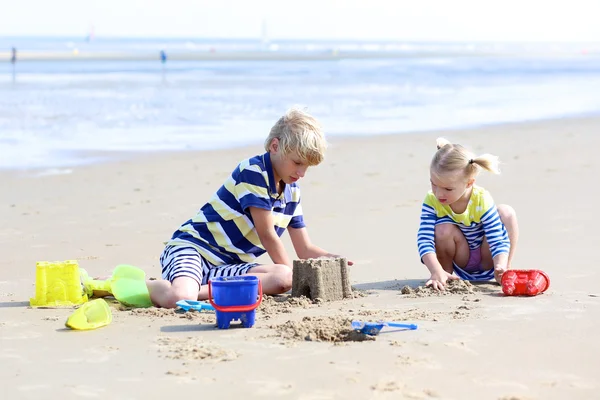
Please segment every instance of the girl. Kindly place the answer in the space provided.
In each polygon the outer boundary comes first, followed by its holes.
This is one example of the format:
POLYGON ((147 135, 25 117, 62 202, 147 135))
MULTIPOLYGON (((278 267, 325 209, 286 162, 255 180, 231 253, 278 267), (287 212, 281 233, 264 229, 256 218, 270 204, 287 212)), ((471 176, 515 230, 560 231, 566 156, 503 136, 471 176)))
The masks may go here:
POLYGON ((420 228, 416 237, 421 260, 432 274, 426 285, 443 291, 447 280, 461 279, 480 281, 495 278, 499 283, 503 273, 510 268, 518 238, 518 226, 514 210, 508 205, 496 205, 488 191, 474 184, 476 176, 483 169, 499 175, 498 157, 488 154, 476 156, 458 144, 453 144, 440 137, 437 141, 437 149, 430 166, 431 191, 426 195, 422 208, 420 228))

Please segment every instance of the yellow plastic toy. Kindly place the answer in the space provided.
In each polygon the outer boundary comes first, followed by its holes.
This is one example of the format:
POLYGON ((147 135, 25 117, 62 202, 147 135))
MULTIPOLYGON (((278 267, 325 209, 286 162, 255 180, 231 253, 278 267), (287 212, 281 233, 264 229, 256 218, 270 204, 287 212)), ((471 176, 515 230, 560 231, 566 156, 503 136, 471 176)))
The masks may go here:
POLYGON ((36 287, 35 298, 30 298, 30 305, 33 307, 65 307, 78 305, 87 302, 88 298, 83 291, 80 279, 79 266, 77 260, 68 260, 63 262, 49 262, 41 261, 36 263, 36 287))
POLYGON ((112 314, 109 306, 105 300, 100 298, 85 303, 74 312, 67 320, 65 324, 69 328, 77 330, 89 330, 99 328, 107 325, 112 322, 112 314))

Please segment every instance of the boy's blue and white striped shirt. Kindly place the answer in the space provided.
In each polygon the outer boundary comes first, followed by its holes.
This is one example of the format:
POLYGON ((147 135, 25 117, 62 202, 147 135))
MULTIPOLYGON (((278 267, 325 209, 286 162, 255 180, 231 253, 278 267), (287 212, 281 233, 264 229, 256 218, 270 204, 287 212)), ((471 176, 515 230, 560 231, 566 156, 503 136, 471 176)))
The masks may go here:
POLYGON ((487 238, 492 257, 502 253, 509 253, 510 243, 506 229, 501 221, 494 202, 489 192, 479 186, 474 186, 467 208, 462 214, 455 214, 449 206, 441 204, 430 190, 426 196, 422 206, 420 227, 417 236, 417 242, 420 258, 429 253, 435 253, 434 229, 437 224, 451 223, 456 225, 463 233, 468 243, 470 249, 475 249, 481 246, 483 239, 487 238))
POLYGON ((249 207, 255 207, 272 211, 276 233, 281 236, 288 226, 294 228, 301 228, 305 226, 300 203, 300 189, 296 183, 286 184, 281 196, 277 192, 269 152, 243 161, 234 170, 231 175, 212 197, 199 211, 196 216, 185 222, 173 235, 167 245, 193 245, 207 261, 214 265, 246 263, 252 262, 265 252, 254 226, 249 207))

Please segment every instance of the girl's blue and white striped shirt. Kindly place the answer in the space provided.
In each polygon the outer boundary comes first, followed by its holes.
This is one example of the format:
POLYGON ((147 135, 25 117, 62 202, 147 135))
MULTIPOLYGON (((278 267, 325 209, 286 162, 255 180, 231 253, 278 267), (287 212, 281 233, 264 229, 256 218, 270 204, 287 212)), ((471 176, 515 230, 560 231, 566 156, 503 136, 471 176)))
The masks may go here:
POLYGON ((296 183, 286 184, 282 194, 277 193, 269 152, 243 161, 238 165, 226 181, 213 196, 199 211, 196 216, 185 222, 165 245, 193 245, 207 261, 214 265, 250 263, 266 252, 260 241, 248 207, 256 207, 272 211, 275 232, 281 236, 288 227, 301 228, 305 226, 300 201, 300 188, 296 183))
POLYGON ((479 186, 473 186, 471 197, 465 212, 458 214, 453 212, 449 205, 442 205, 430 190, 426 196, 422 206, 420 227, 417 236, 417 242, 420 258, 429 253, 435 253, 434 229, 437 224, 451 223, 456 225, 463 233, 468 243, 470 249, 476 249, 481 246, 482 242, 485 236, 489 245, 492 257, 502 253, 509 253, 510 243, 506 229, 501 221, 495 204, 489 192, 479 186))

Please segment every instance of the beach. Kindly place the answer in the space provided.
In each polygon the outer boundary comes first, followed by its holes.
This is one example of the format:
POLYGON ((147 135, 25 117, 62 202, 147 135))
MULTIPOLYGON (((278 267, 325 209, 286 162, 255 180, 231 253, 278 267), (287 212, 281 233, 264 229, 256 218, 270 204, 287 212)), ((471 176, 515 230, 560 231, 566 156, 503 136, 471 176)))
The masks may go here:
MULTIPOLYGON (((35 295, 35 261, 76 259, 91 275, 106 275, 119 263, 138 265, 151 277, 160 277, 159 257, 164 241, 210 197, 240 160, 262 152, 261 145, 222 150, 138 154, 118 153, 107 163, 42 170, 0 170, 0 249, 0 375, 5 399, 78 398, 142 399, 169 396, 180 398, 385 399, 597 399, 600 345, 596 337, 600 324, 600 274, 594 254, 600 235, 593 225, 595 203, 600 194, 597 182, 600 117, 570 118, 499 125, 470 129, 379 136, 331 138, 326 160, 300 181, 306 224, 314 243, 354 261, 349 274, 356 298, 333 302, 290 301, 286 295, 267 299, 257 312, 254 328, 215 329, 213 315, 157 309, 127 310, 111 302, 113 321, 109 326, 93 331, 70 331, 63 324, 73 309, 30 309, 28 300, 35 295), (441 295, 425 291, 403 294, 402 288, 423 286, 429 274, 418 258, 416 238, 422 201, 429 187, 428 167, 438 135, 482 153, 497 154, 503 162, 501 176, 483 173, 476 182, 490 191, 498 204, 510 204, 517 211, 521 232, 514 268, 545 270, 552 281, 548 291, 536 297, 506 297, 497 284, 472 285, 441 295), (350 319, 389 319, 419 324, 416 331, 385 330, 372 341, 336 343, 336 333, 320 336, 318 326, 331 328, 350 319)), ((294 254, 286 233, 285 247, 294 254)))

